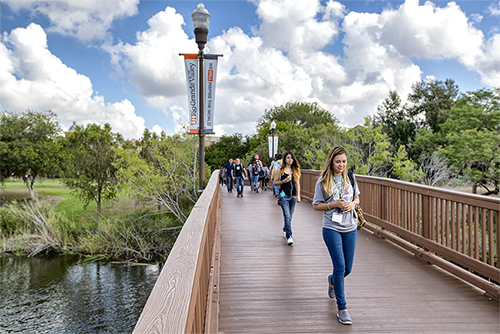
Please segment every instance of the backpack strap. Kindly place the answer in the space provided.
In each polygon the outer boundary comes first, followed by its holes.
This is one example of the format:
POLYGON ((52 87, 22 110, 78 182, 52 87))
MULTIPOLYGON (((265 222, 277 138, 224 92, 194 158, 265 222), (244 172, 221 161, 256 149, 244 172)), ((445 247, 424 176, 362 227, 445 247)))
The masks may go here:
POLYGON ((350 171, 348 171, 348 177, 350 182, 354 192, 355 187, 355 183, 357 182, 355 182, 353 173, 350 171))

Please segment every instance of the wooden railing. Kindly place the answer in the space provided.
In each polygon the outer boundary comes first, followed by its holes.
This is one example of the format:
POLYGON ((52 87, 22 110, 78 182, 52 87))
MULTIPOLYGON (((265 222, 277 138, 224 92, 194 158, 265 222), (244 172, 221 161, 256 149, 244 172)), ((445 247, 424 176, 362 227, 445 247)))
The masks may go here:
POLYGON ((150 333, 216 333, 218 328, 218 277, 220 266, 219 258, 220 252, 220 188, 218 184, 218 171, 214 171, 206 188, 192 210, 179 235, 172 249, 137 323, 133 333, 139 334, 150 333))
MULTIPOLYGON (((438 266, 480 288, 489 296, 497 300, 500 296, 500 273, 498 259, 500 252, 500 231, 499 227, 500 209, 500 199, 484 196, 469 194, 390 179, 357 175, 357 180, 360 191, 360 202, 367 220, 378 227, 368 224, 366 228, 374 233, 395 243, 429 262, 438 266)), ((302 196, 313 198, 314 189, 320 171, 303 170, 301 181, 302 196)))

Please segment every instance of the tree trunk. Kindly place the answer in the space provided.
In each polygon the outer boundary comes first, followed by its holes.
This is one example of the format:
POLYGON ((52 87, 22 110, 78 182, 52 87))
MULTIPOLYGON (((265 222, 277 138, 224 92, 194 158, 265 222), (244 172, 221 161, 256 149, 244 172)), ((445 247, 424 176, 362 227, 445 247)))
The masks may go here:
POLYGON ((477 194, 477 183, 474 183, 472 187, 472 192, 473 194, 477 194))
POLYGON ((98 196, 97 205, 97 225, 100 225, 101 211, 101 195, 99 192, 98 196))
POLYGON ((31 178, 26 175, 23 175, 22 179, 26 185, 30 195, 30 199, 33 201, 35 201, 36 200, 34 188, 35 177, 33 177, 31 178))

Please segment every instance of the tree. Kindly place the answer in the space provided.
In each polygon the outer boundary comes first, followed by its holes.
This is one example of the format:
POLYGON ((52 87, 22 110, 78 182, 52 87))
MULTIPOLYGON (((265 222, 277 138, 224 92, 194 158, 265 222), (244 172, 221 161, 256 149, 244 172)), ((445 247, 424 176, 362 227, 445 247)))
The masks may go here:
POLYGON ((452 79, 446 79, 445 82, 430 80, 426 82, 421 81, 412 86, 413 92, 408 95, 408 100, 413 104, 410 108, 410 115, 415 116, 423 114, 425 118, 426 125, 435 133, 440 130, 440 125, 444 123, 448 117, 448 112, 454 104, 458 98, 459 92, 459 88, 452 79))
POLYGON ((300 142, 299 145, 299 153, 295 155, 300 159, 302 168, 321 170, 331 149, 336 146, 342 146, 344 143, 344 131, 337 125, 329 123, 325 124, 317 125, 311 128, 301 130, 297 132, 301 135, 297 136, 300 142))
POLYGON ((486 189, 486 195, 499 194, 500 169, 500 89, 489 91, 482 90, 465 96, 450 111, 448 120, 441 127, 446 142, 439 150, 448 160, 456 173, 474 182, 473 193, 476 193, 477 187, 482 187, 486 189))
POLYGON ((47 176, 57 173, 61 159, 60 152, 60 142, 57 138, 62 132, 56 118, 56 114, 51 111, 36 112, 29 110, 20 114, 5 112, 1 115, 0 122, 0 163, 2 170, 0 177, 2 181, 7 177, 14 176, 22 176, 30 194, 30 199, 35 200, 35 193, 34 189, 35 181, 39 176, 47 176))
POLYGON ((274 120, 276 122, 284 122, 288 121, 294 124, 307 128, 313 127, 314 125, 330 123, 334 124, 338 123, 338 119, 328 111, 320 107, 317 102, 310 103, 304 102, 288 102, 285 104, 265 111, 265 113, 257 120, 257 128, 261 128, 266 123, 270 123, 274 120))
POLYGON ((97 224, 100 224, 102 201, 116 199, 120 184, 119 180, 116 178, 115 155, 115 149, 122 141, 121 135, 112 133, 111 126, 107 123, 102 127, 96 124, 90 124, 85 127, 76 126, 75 131, 67 137, 65 141, 67 152, 67 156, 65 160, 63 176, 64 176, 63 182, 74 191, 72 193, 82 200, 87 205, 92 201, 96 202, 97 206, 97 224))
POLYGON ((450 168, 447 160, 442 153, 436 151, 429 154, 422 162, 420 168, 424 176, 423 183, 429 186, 437 186, 442 185, 449 182, 452 177, 450 168))
POLYGON ((118 175, 125 183, 129 185, 133 193, 137 196, 165 206, 175 219, 175 223, 184 224, 193 206, 198 199, 197 176, 198 146, 197 137, 189 135, 186 130, 184 135, 178 134, 171 136, 167 136, 163 133, 159 136, 153 135, 143 139, 137 143, 138 149, 116 149, 119 158, 115 165, 119 170, 118 175))
POLYGON ((403 145, 401 145, 396 153, 391 160, 392 164, 392 173, 397 179, 409 182, 418 182, 424 180, 424 172, 418 169, 416 163, 408 158, 408 155, 403 145))
POLYGON ((411 115, 406 105, 402 105, 401 99, 396 91, 391 91, 389 95, 379 107, 378 105, 378 112, 374 119, 374 127, 382 126, 382 131, 388 135, 388 138, 391 143, 392 150, 395 154, 401 145, 405 146, 405 151, 409 151, 411 144, 415 139, 417 128, 415 117, 411 115))
POLYGON ((364 126, 359 125, 346 131, 345 136, 345 143, 344 147, 349 155, 348 168, 353 168, 355 173, 366 175, 386 176, 388 171, 391 160, 391 153, 389 149, 390 145, 387 134, 383 133, 381 126, 375 127, 371 124, 370 120, 366 118, 364 126))
POLYGON ((237 133, 229 136, 221 136, 218 142, 212 144, 205 149, 205 160, 212 170, 219 169, 227 162, 229 158, 241 158, 245 156, 249 151, 249 144, 248 140, 244 140, 241 134, 237 133))

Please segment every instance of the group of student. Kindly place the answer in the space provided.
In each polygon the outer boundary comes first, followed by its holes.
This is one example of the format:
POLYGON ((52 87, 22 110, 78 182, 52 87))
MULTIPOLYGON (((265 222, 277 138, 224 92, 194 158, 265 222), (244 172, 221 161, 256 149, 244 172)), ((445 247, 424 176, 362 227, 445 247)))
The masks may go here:
POLYGON ((258 193, 259 189, 263 190, 267 190, 267 187, 269 179, 269 169, 266 164, 259 160, 259 156, 255 155, 251 160, 247 168, 245 168, 238 157, 234 161, 231 157, 221 170, 219 176, 221 185, 225 183, 227 187, 228 193, 232 193, 232 190, 236 188, 237 193, 237 197, 243 197, 244 182, 248 177, 250 181, 251 192, 258 193))
MULTIPOLYGON (((330 255, 333 266, 333 272, 328 275, 328 296, 336 301, 338 310, 337 317, 342 324, 349 325, 353 322, 347 310, 344 292, 344 279, 352 272, 357 235, 357 217, 355 209, 359 204, 359 189, 353 173, 347 171, 347 153, 343 147, 333 147, 329 154, 316 184, 312 203, 314 210, 323 211, 322 226, 323 239, 330 255)), ((278 199, 278 203, 281 207, 284 219, 283 233, 288 245, 293 245, 294 241, 292 233, 291 222, 296 203, 301 201, 300 188, 300 179, 301 175, 300 166, 292 152, 286 152, 283 156, 277 154, 270 167, 270 176, 273 186, 274 194, 278 199)), ((239 159, 233 164, 231 159, 224 167, 225 175, 231 175, 236 181, 238 192, 238 196, 243 196, 243 175, 247 176, 247 171, 240 163, 239 159), (241 183, 241 191, 238 187, 241 183)), ((259 165, 255 160, 259 160, 257 155, 249 166, 248 171, 252 172, 254 167, 258 169, 259 165)), ((232 191, 232 185, 226 179, 229 193, 232 191)))

